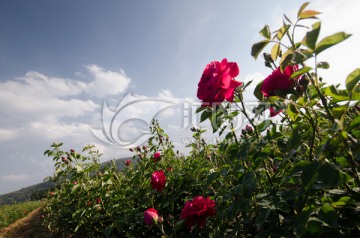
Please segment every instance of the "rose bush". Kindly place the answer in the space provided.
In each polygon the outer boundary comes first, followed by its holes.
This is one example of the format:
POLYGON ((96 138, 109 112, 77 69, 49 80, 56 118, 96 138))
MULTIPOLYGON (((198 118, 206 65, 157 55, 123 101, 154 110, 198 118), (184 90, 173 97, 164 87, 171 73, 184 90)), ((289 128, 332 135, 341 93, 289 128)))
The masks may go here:
POLYGON ((305 25, 308 19, 317 19, 318 11, 306 9, 309 3, 305 3, 300 8, 294 22, 285 15, 283 25, 272 32, 267 24, 259 33, 264 39, 252 46, 251 54, 255 59, 270 45, 271 54, 264 54, 265 65, 273 70, 269 76, 255 87, 254 94, 259 101, 251 115, 245 106, 243 94, 251 82, 240 83, 233 79, 239 72, 237 65, 225 59, 221 62, 214 61, 207 65, 199 83, 198 95, 204 106, 198 109, 201 121, 210 120, 214 132, 218 131, 221 136, 217 143, 208 144, 203 137, 204 128, 191 128, 194 141, 188 145, 190 152, 185 155, 177 151, 168 136, 154 119, 150 128, 152 135, 145 145, 130 149, 134 154, 134 163, 118 171, 113 161, 101 167, 98 160, 100 155, 93 146, 87 146, 81 151, 61 151, 62 144, 53 144, 51 149, 44 152, 55 162, 55 174, 50 179, 57 183, 56 191, 49 196, 45 209, 45 223, 54 234, 60 237, 360 237, 360 180, 359 175, 360 153, 360 69, 355 69, 344 81, 344 87, 327 85, 321 75, 322 70, 327 70, 329 63, 319 60, 319 53, 347 39, 350 35, 342 32, 331 35, 319 40, 320 20, 311 25, 300 42, 295 41, 297 28, 305 25), (233 122, 240 113, 247 119, 244 129, 235 130, 233 122), (281 113, 280 121, 264 116, 268 108, 275 113, 281 113), (154 163, 155 154, 161 151, 161 158, 154 163))

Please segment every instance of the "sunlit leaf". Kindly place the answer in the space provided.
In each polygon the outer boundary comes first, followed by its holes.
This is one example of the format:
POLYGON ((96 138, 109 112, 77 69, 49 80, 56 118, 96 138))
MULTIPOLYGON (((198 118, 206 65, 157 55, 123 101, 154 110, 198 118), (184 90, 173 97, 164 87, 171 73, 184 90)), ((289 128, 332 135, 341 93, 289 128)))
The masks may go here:
POLYGON ((276 44, 272 47, 271 52, 271 58, 275 61, 279 55, 280 53, 280 45, 278 44, 276 44))
POLYGON ((300 17, 300 16, 304 10, 309 4, 311 2, 306 2, 303 4, 302 5, 298 11, 297 16, 299 19, 300 17))
POLYGON ((312 57, 313 57, 313 53, 307 50, 303 50, 303 49, 301 50, 296 50, 293 52, 293 56, 291 60, 291 63, 294 64, 300 64, 304 62, 308 59, 312 57))
POLYGON ((265 41, 261 41, 257 43, 253 44, 251 51, 251 56, 252 56, 256 59, 261 52, 269 42, 269 40, 263 40, 265 41))
POLYGON ((315 50, 316 43, 318 38, 321 26, 321 22, 317 22, 312 25, 312 30, 306 33, 306 34, 301 43, 309 48, 313 50, 315 50))
POLYGON ((288 116, 289 116, 292 121, 295 121, 299 115, 299 112, 293 104, 288 104, 286 111, 288 116))
POLYGON ((308 11, 304 11, 300 14, 299 19, 307 19, 312 18, 310 19, 314 19, 318 18, 315 16, 321 13, 320 12, 312 10, 306 10, 308 11))
POLYGON ((312 68, 307 66, 306 66, 302 68, 292 73, 292 74, 290 78, 295 78, 308 72, 311 70, 312 70, 312 68))
POLYGON ((268 25, 265 25, 263 29, 259 32, 260 34, 261 35, 267 39, 269 39, 270 41, 271 35, 270 30, 268 25))
POLYGON ((280 69, 283 70, 284 70, 287 65, 291 62, 293 55, 292 51, 291 50, 287 50, 282 56, 282 57, 280 61, 280 69))
POLYGON ((289 30, 290 26, 289 24, 284 24, 278 31, 276 36, 278 40, 281 40, 288 30, 289 30))
POLYGON ((324 89, 324 93, 327 97, 328 96, 332 97, 332 103, 334 103, 344 101, 348 101, 350 98, 348 92, 345 90, 341 90, 337 89, 334 85, 332 85, 325 88, 324 89))
POLYGON ((316 46, 315 49, 315 53, 318 54, 328 48, 341 42, 345 40, 351 36, 351 34, 347 34, 343 32, 339 32, 327 37, 326 37, 319 42, 316 46))
POLYGON ((348 75, 345 82, 347 90, 350 92, 351 92, 358 83, 360 80, 360 68, 357 68, 348 75))

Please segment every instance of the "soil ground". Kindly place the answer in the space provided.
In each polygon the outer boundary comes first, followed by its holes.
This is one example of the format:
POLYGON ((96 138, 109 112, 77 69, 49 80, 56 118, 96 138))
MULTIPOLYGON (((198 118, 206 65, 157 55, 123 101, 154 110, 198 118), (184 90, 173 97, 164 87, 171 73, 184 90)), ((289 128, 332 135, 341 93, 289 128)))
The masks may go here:
POLYGON ((0 238, 47 238, 51 237, 49 231, 43 226, 42 225, 42 207, 40 207, 29 213, 26 217, 20 219, 15 222, 7 227, 0 230, 0 238))

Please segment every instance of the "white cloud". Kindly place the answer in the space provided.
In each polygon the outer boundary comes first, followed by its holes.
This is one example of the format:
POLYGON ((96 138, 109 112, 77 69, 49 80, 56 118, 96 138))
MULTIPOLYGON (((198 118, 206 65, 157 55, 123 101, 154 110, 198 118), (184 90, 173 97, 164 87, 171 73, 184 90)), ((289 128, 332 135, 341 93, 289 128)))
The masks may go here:
POLYGON ((124 93, 128 87, 131 81, 125 74, 123 70, 119 72, 108 71, 103 68, 96 65, 90 65, 86 66, 87 70, 94 79, 94 80, 87 84, 85 88, 86 92, 97 97, 103 97, 107 95, 114 95, 124 93))
POLYGON ((20 173, 22 174, 15 174, 5 175, 1 176, 2 180, 7 181, 17 182, 26 180, 30 177, 29 176, 28 174, 24 174, 20 173))
POLYGON ((0 142, 1 140, 3 141, 10 140, 16 137, 18 133, 18 129, 1 129, 0 127, 0 142))

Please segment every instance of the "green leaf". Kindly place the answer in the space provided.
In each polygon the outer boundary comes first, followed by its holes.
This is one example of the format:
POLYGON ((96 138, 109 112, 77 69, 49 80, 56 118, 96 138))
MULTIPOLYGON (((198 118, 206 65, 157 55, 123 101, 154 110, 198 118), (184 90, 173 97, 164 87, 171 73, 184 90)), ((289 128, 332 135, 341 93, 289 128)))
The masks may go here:
POLYGON ((271 210, 267 208, 268 209, 262 208, 259 213, 259 214, 256 219, 255 224, 257 228, 258 232, 259 231, 269 216, 271 212, 271 210))
POLYGON ((195 113, 198 113, 204 110, 208 109, 208 107, 200 107, 196 109, 195 113))
POLYGON ((264 81, 264 80, 260 82, 259 82, 255 88, 254 93, 255 96, 258 100, 263 101, 264 97, 262 91, 261 92, 261 87, 264 81))
POLYGON ((315 49, 315 53, 318 54, 325 50, 326 49, 339 43, 345 40, 351 36, 351 34, 347 34, 343 32, 339 32, 327 37, 326 37, 319 42, 316 46, 315 49))
POLYGON ((258 125, 257 124, 257 128, 258 132, 262 132, 266 130, 271 124, 272 121, 270 119, 266 119, 268 120, 265 120, 258 125))
POLYGON ((298 11, 297 16, 299 19, 300 17, 300 16, 305 8, 308 6, 310 2, 306 2, 303 4, 302 5, 298 11))
POLYGON ((288 104, 286 111, 288 115, 292 121, 295 121, 299 115, 299 112, 293 104, 288 104))
POLYGON ((267 39, 270 40, 271 36, 270 30, 268 25, 265 25, 263 29, 259 32, 260 34, 261 35, 267 39))
POLYGON ((321 26, 321 22, 317 22, 313 24, 312 29, 311 31, 307 32, 305 37, 303 39, 301 43, 309 48, 313 50, 315 50, 316 43, 318 38, 321 26))
POLYGON ((203 111, 200 117, 200 123, 204 121, 209 118, 212 114, 213 112, 210 110, 206 110, 204 111, 203 111))
POLYGON ((349 130, 351 130, 355 129, 355 128, 360 126, 360 116, 358 116, 353 120, 352 121, 350 124, 349 130))
POLYGON ((317 187, 320 188, 334 188, 341 185, 345 184, 351 177, 343 172, 335 165, 328 162, 326 162, 319 168, 318 173, 318 183, 317 187))
POLYGON ((293 25, 292 21, 284 14, 284 18, 291 24, 293 25))
POLYGON ((360 80, 360 68, 357 68, 348 75, 345 82, 347 90, 350 92, 351 92, 358 83, 360 80))
POLYGON ((300 14, 299 19, 307 19, 311 18, 314 19, 318 18, 315 16, 321 13, 320 12, 312 10, 306 10, 308 11, 304 11, 300 14))
POLYGON ((328 69, 330 68, 330 66, 328 62, 320 62, 317 64, 317 68, 328 69))
POLYGON ((319 218, 326 223, 332 227, 335 228, 338 226, 337 221, 337 215, 335 210, 330 204, 326 203, 321 207, 321 208, 318 213, 319 218))
POLYGON ((279 39, 277 40, 281 40, 285 34, 286 34, 289 29, 291 25, 287 24, 284 24, 278 31, 276 37, 279 39))
POLYGON ((244 186, 244 196, 248 198, 250 198, 254 192, 255 192, 257 187, 256 184, 256 176, 254 172, 250 172, 246 174, 245 174, 243 178, 242 183, 244 186))
POLYGON ((337 89, 334 85, 332 85, 325 88, 324 89, 324 95, 332 97, 332 98, 331 102, 334 103, 344 101, 348 101, 350 98, 347 91, 345 90, 341 90, 337 89))
POLYGON ((257 43, 253 44, 251 51, 251 56, 253 56, 256 60, 258 56, 261 52, 266 46, 269 42, 269 40, 265 40, 261 41, 257 43))
POLYGON ((313 57, 313 53, 308 50, 304 50, 302 49, 300 50, 296 50, 293 52, 293 56, 291 60, 291 63, 294 64, 300 64, 307 60, 308 59, 312 57, 313 57))
POLYGON ((312 70, 312 68, 307 66, 304 67, 292 73, 291 78, 290 76, 291 80, 293 78, 295 78, 308 72, 311 70, 312 70))

